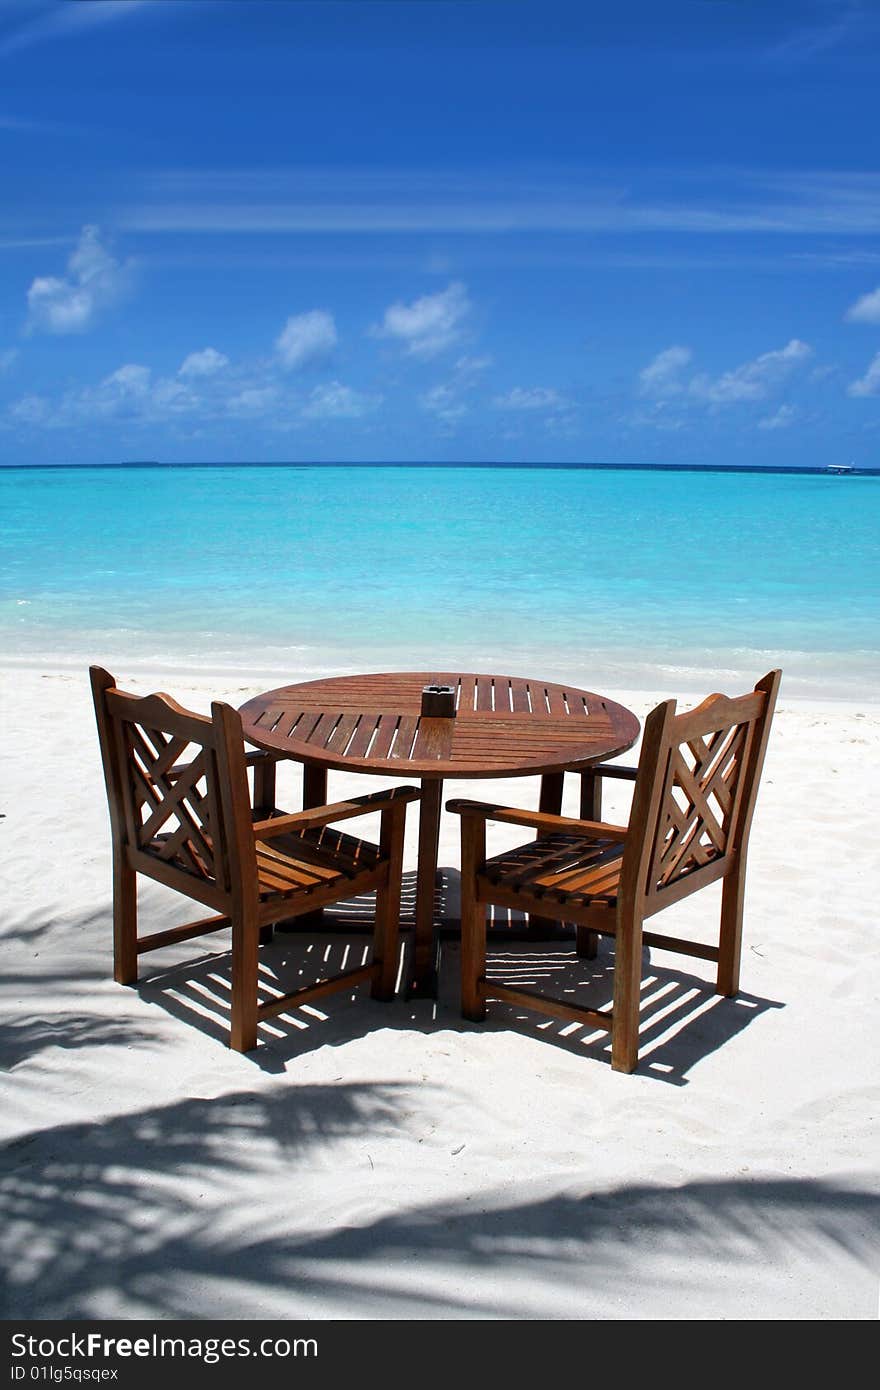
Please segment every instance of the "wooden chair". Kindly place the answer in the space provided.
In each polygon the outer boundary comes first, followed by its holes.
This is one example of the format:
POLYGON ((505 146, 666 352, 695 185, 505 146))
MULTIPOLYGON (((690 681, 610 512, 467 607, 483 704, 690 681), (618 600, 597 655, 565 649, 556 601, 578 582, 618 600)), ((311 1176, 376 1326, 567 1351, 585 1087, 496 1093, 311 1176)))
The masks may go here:
POLYGON ((462 815, 462 1012, 475 1022, 485 1018, 487 999, 500 1000, 611 1031, 613 1069, 631 1073, 637 1064, 642 945, 680 952, 717 963, 716 992, 730 997, 738 991, 747 848, 756 795, 781 674, 773 670, 750 693, 734 699, 714 694, 692 711, 677 713, 674 699, 661 704, 647 718, 638 770, 597 767, 584 786, 584 800, 597 806, 594 777, 624 775, 635 781, 629 824, 625 828, 590 818, 576 819, 463 800, 448 802, 448 809, 462 815), (588 1009, 486 979, 486 903, 521 909, 540 918, 576 923, 579 955, 594 956, 599 932, 616 937, 612 1009, 588 1009), (643 920, 718 879, 723 880, 719 945, 704 945, 643 931, 643 920), (538 839, 492 858, 485 857, 487 820, 534 827, 538 839))
POLYGON ((419 797, 418 789, 405 786, 290 815, 259 802, 269 787, 274 798, 274 770, 265 753, 245 753, 240 716, 229 704, 213 703, 211 719, 185 710, 163 693, 140 698, 117 689, 113 677, 97 666, 90 671, 110 814, 113 853, 114 975, 121 985, 136 982, 140 953, 232 926, 231 1048, 245 1053, 256 1046, 258 1022, 333 991, 371 981, 373 998, 392 999, 396 981, 403 843, 407 804, 419 797), (376 888, 376 914, 371 963, 261 1003, 258 996, 258 947, 275 923, 376 888), (140 872, 213 909, 216 915, 171 930, 138 936, 136 878, 140 872), (376 811, 382 812, 379 846, 330 829, 331 824, 376 811), (248 763, 258 769, 253 809, 247 779, 248 763))

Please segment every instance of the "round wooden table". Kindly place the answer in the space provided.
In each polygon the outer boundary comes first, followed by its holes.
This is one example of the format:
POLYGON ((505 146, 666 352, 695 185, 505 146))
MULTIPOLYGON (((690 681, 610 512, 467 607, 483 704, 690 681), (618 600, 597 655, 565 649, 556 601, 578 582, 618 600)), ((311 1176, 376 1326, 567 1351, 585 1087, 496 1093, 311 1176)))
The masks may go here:
POLYGON ((240 709, 246 740, 304 764, 304 807, 326 804, 328 769, 420 779, 422 792, 420 807, 415 936, 410 986, 413 993, 432 993, 435 973, 434 903, 443 779, 539 775, 542 779, 539 810, 554 814, 561 809, 564 771, 580 771, 629 749, 639 736, 639 722, 631 711, 604 696, 569 686, 508 676, 433 672, 406 672, 329 678, 282 687, 249 699, 240 709), (427 684, 455 687, 455 717, 426 717, 421 714, 422 690, 427 684))

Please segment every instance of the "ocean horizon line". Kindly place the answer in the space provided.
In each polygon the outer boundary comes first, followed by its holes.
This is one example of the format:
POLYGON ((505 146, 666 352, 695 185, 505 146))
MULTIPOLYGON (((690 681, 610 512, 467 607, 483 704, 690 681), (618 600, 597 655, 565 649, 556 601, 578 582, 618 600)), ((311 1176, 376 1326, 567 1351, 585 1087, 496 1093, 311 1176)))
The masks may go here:
POLYGON ((414 462, 375 460, 356 461, 274 460, 223 461, 126 460, 94 463, 0 463, 1 471, 69 471, 108 470, 262 468, 285 469, 479 469, 557 471, 583 471, 677 473, 826 476, 880 476, 880 466, 840 465, 763 465, 675 463, 614 463, 598 461, 579 462, 465 461, 438 460, 414 462))

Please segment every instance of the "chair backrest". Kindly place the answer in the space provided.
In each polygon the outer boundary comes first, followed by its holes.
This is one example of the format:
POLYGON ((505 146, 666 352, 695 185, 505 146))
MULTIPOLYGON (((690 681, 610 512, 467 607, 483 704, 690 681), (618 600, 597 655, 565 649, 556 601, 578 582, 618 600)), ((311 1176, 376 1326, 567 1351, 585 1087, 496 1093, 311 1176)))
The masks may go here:
POLYGON ((211 719, 185 710, 164 693, 140 697, 117 689, 112 675, 94 666, 90 672, 114 842, 131 867, 222 911, 255 875, 255 862, 250 864, 247 847, 254 843, 241 828, 250 822, 250 804, 240 718, 230 706, 214 704, 211 719))
POLYGON ((750 693, 733 699, 714 693, 694 710, 677 713, 674 699, 657 707, 647 719, 630 821, 631 834, 621 873, 621 892, 643 897, 646 912, 654 911, 725 875, 745 853, 781 672, 772 671, 750 693))

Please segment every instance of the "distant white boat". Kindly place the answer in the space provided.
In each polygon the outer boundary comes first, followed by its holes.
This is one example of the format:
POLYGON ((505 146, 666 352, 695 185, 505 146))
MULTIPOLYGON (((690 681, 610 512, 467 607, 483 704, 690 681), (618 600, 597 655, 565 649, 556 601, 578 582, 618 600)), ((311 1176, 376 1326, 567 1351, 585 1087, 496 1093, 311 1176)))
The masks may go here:
POLYGON ((855 470, 853 464, 832 464, 827 466, 826 471, 831 474, 840 475, 852 474, 855 470))

